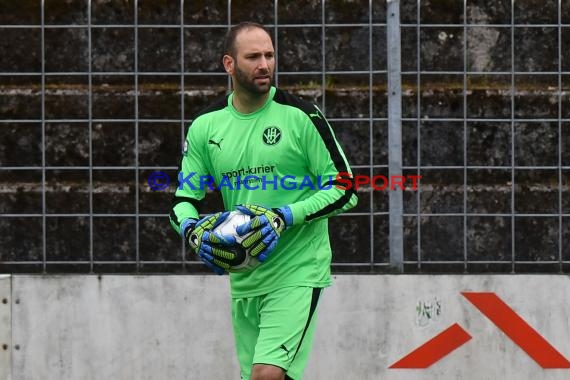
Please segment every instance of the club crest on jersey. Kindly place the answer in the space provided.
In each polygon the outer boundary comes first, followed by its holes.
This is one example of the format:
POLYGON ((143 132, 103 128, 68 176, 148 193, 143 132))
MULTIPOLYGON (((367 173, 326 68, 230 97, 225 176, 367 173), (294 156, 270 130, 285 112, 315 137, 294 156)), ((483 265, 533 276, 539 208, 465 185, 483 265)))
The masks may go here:
POLYGON ((263 138, 263 142, 267 145, 274 145, 278 143, 281 139, 281 135, 282 135, 281 131, 278 127, 274 126, 269 126, 271 127, 268 127, 264 130, 262 138, 263 138))
POLYGON ((183 145, 182 154, 185 156, 187 156, 188 152, 188 145, 189 145, 187 140, 185 140, 183 145))

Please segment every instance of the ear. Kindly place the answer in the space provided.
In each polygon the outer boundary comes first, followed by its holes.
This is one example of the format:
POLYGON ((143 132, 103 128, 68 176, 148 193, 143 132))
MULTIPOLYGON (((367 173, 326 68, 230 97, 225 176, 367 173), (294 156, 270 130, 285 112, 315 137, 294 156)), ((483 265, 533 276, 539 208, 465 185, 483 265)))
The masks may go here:
POLYGON ((233 74, 234 66, 234 58, 227 54, 223 56, 222 61, 225 70, 229 75, 233 74))

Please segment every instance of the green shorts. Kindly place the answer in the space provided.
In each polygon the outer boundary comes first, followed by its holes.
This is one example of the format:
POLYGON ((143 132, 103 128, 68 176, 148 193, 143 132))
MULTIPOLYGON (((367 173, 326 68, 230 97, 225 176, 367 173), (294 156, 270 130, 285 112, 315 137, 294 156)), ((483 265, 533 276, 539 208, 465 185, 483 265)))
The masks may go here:
POLYGON ((287 372, 287 377, 296 380, 300 380, 307 363, 312 343, 316 317, 316 309, 322 289, 307 287, 286 287, 264 295, 248 298, 237 298, 232 300, 232 319, 238 357, 240 365, 242 379, 246 380, 250 379, 253 364, 269 364, 283 368, 287 372))

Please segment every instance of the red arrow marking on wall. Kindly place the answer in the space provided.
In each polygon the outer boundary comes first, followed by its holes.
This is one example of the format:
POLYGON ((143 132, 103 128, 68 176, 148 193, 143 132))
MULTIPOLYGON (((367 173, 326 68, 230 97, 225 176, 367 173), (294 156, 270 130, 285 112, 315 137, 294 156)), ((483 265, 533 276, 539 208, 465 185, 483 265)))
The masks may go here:
POLYGON ((486 316, 517 345, 522 349, 543 368, 570 368, 570 362, 561 354, 524 320, 494 293, 474 292, 462 292, 461 294, 465 297, 486 316))
POLYGON ((427 368, 471 339, 471 336, 460 326, 456 323, 451 326, 410 353, 389 367, 390 368, 427 368))

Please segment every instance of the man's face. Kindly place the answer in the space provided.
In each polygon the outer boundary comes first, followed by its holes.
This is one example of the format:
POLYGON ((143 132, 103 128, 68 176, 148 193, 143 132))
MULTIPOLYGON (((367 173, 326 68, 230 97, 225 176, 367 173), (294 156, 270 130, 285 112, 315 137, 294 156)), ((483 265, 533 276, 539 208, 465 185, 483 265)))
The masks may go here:
POLYGON ((233 74, 234 84, 247 91, 254 94, 266 94, 271 88, 275 65, 275 61, 274 50, 271 39, 267 33, 261 29, 257 28, 250 28, 241 31, 236 37, 235 46, 235 52, 233 74))

